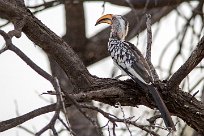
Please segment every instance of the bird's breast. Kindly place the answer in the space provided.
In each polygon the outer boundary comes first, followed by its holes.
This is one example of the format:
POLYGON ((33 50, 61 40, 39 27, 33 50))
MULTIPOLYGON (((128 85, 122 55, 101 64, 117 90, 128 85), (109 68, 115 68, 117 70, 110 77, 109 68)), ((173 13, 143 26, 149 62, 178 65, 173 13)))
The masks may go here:
POLYGON ((134 58, 134 55, 133 57, 131 53, 128 49, 128 48, 125 47, 122 42, 117 40, 112 40, 114 41, 109 41, 108 48, 108 50, 111 56, 114 61, 117 64, 123 67, 123 68, 131 66, 133 62, 134 58))

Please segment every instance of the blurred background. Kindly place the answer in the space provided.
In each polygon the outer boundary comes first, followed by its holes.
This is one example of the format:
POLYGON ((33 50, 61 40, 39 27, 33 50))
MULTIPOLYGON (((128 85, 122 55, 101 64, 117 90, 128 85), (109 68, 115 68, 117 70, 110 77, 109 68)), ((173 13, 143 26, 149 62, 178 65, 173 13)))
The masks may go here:
MULTIPOLYGON (((108 54, 106 46, 108 41, 110 29, 107 25, 94 26, 97 19, 104 14, 117 14, 124 15, 130 23, 130 31, 126 39, 134 44, 143 52, 145 52, 147 40, 146 35, 146 13, 151 14, 152 18, 152 32, 153 36, 152 53, 152 62, 159 74, 161 80, 166 80, 185 62, 203 34, 203 0, 188 0, 175 4, 170 3, 159 6, 138 6, 129 0, 111 0, 108 2, 100 1, 82 0, 25 0, 25 4, 34 14, 34 15, 59 36, 63 38, 75 51, 84 62, 91 74, 101 77, 112 78, 120 74, 120 71, 114 66, 112 61, 108 54)), ((55 102, 55 96, 40 95, 45 92, 53 89, 50 83, 36 73, 20 59, 17 55, 10 51, 0 54, 0 105, 1 109, 0 114, 0 121, 6 120, 24 114, 33 110, 49 104, 55 102)), ((19 39, 13 38, 13 43, 19 48, 40 67, 49 73, 60 77, 61 84, 68 90, 69 82, 60 69, 38 46, 34 44, 23 34, 19 39)), ((6 131, 0 134, 0 136, 27 136, 32 135, 37 132, 48 123, 54 113, 49 113, 24 123, 20 126, 6 131)), ((199 92, 195 97, 203 102, 204 73, 203 72, 204 62, 202 61, 189 75, 180 86, 182 90, 192 94, 199 90, 199 92)), ((83 124, 89 125, 88 121, 73 107, 67 111, 72 126, 79 136, 91 135, 95 135, 94 127, 88 131, 83 124)), ((130 107, 123 107, 126 117, 130 117, 135 116, 139 124, 148 124, 147 119, 158 113, 154 110, 140 105, 138 108, 130 107)), ((173 117, 177 130, 177 135, 186 136, 191 136, 196 135, 193 130, 177 117, 173 117)), ((117 116, 122 118, 123 116, 120 108, 116 108, 94 101, 93 104, 117 116)), ((130 135, 125 125, 119 124, 116 130, 117 136, 130 135)), ((7 32, 13 29, 13 25, 5 20, 0 19, 0 27, 7 32)), ((149 134, 141 129, 129 126, 133 135, 141 136, 149 134)), ((108 120, 96 113, 91 113, 94 117, 98 119, 100 126, 105 126, 108 120)), ((60 136, 69 135, 65 128, 60 123, 57 126, 60 136)), ((155 128, 155 131, 162 135, 168 135, 167 131, 160 128, 155 128)), ((104 127, 102 130, 105 136, 109 135, 108 127, 104 127)), ((4 47, 4 40, 0 36, 0 48, 4 47)), ((48 136, 52 134, 48 131, 42 135, 48 136)), ((162 120, 157 120, 157 124, 163 123, 162 120)), ((126 77, 120 80, 128 78, 126 77)))

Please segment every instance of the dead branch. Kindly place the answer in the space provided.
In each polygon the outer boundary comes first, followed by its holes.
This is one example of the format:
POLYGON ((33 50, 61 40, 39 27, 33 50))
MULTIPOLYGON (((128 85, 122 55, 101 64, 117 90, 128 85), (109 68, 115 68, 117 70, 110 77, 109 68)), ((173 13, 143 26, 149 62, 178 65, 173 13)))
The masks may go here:
MULTIPOLYGON (((154 109, 155 105, 152 101, 147 92, 141 90, 137 84, 135 84, 131 81, 118 81, 111 79, 104 79, 95 77, 89 74, 89 73, 79 58, 69 46, 60 38, 50 30, 29 12, 23 7, 14 6, 10 3, 0 0, 0 16, 2 16, 10 21, 12 21, 18 18, 22 18, 26 17, 26 21, 22 29, 22 30, 32 41, 43 49, 46 53, 51 55, 54 59, 62 68, 70 79, 71 82, 74 86, 74 93, 71 97, 78 102, 83 102, 93 100, 99 101, 110 105, 114 105, 119 102, 125 106, 129 106, 144 105, 154 109)), ((204 108, 203 104, 194 98, 189 94, 182 91, 177 87, 183 79, 202 59, 204 54, 203 50, 204 44, 204 38, 202 38, 197 47, 183 66, 174 74, 170 80, 163 84, 163 88, 161 88, 161 93, 170 112, 184 120, 188 124, 201 133, 204 133, 203 127, 204 125, 204 108), (167 83, 168 88, 166 86, 167 83)), ((56 104, 55 104, 40 108, 24 115, 16 118, 5 121, 0 122, 0 132, 16 126, 30 119, 45 113, 50 112, 56 110, 56 104)), ((0 33, 5 37, 5 41, 11 37, 5 35, 5 33, 0 33)), ((113 135, 115 135, 115 129, 116 125, 113 125, 113 135)), ((66 106, 70 106, 69 99, 68 97, 66 106)), ((55 132, 54 128, 52 132, 55 132)))
MULTIPOLYGON (((56 130, 55 125, 56 121, 60 118, 59 116, 61 108, 63 107, 62 104, 63 100, 60 98, 62 98, 61 96, 61 92, 62 94, 58 79, 56 78, 54 78, 54 82, 53 83, 54 89, 55 89, 57 94, 56 95, 57 100, 55 109, 55 113, 54 115, 48 124, 44 127, 38 132, 34 135, 39 136, 43 134, 43 133, 49 129, 51 129, 53 133, 53 135, 57 136, 58 134, 56 130)), ((66 129, 70 131, 71 136, 73 135, 76 136, 76 135, 71 129, 72 128, 66 129)), ((66 126, 66 128, 68 128, 65 124, 64 122, 63 125, 66 126)))
POLYGON ((145 59, 146 59, 151 71, 153 79, 154 79, 154 82, 158 82, 159 81, 159 77, 152 63, 151 58, 151 53, 152 39, 151 23, 151 16, 150 14, 146 14, 147 19, 146 23, 147 27, 147 46, 145 59))
POLYGON ((186 76, 198 65, 203 58, 204 56, 204 38, 203 36, 197 45, 195 49, 191 54, 190 56, 184 64, 175 72, 169 80, 168 85, 168 87, 172 88, 177 87, 186 76))
MULTIPOLYGON (((96 86, 91 90, 79 93, 80 94, 71 95, 73 99, 77 101, 78 102, 84 102, 92 100, 94 100, 114 106, 119 102, 124 106, 146 105, 146 106, 154 108, 154 104, 151 102, 150 98, 146 98, 148 94, 144 94, 144 92, 140 90, 134 90, 138 88, 136 87, 138 86, 134 85, 132 81, 119 82, 117 81, 112 82, 111 84, 110 80, 108 85, 108 81, 104 79, 100 86, 96 86), (103 88, 100 87, 103 86, 103 88)), ((203 130, 198 128, 202 128, 202 122, 203 118, 204 117, 198 115, 203 115, 204 115, 204 107, 201 102, 198 101, 189 94, 186 93, 178 89, 174 93, 170 93, 162 94, 164 100, 170 112, 176 116, 178 116, 191 125, 194 129, 202 131, 203 130), (185 102, 185 106, 181 106, 183 102, 184 104, 185 102), (195 118, 189 118, 193 116, 195 118), (190 114, 185 114, 187 112, 190 114)), ((56 106, 56 104, 51 104, 53 105, 46 106, 35 110, 19 117, 6 121, 0 122, 0 130, 1 132, 8 129, 16 126, 26 121, 43 114, 54 111, 56 106)), ((71 102, 66 102, 66 107, 70 106, 71 102)))
POLYGON ((54 82, 52 81, 54 81, 52 76, 50 75, 45 71, 38 66, 29 58, 19 49, 14 45, 13 44, 11 40, 11 37, 15 36, 13 34, 15 33, 12 33, 16 31, 15 30, 9 33, 8 34, 1 30, 0 31, 0 35, 2 35, 6 43, 6 46, 0 51, 1 53, 9 49, 10 50, 17 54, 22 60, 40 75, 52 83, 54 82))
MULTIPOLYGON (((56 104, 55 113, 53 117, 49 123, 48 125, 47 125, 38 132, 37 131, 36 136, 39 136, 46 131, 46 130, 51 129, 54 135, 57 135, 57 132, 54 125, 55 125, 56 121, 59 117, 59 114, 62 106, 61 105, 62 101, 63 102, 61 95, 61 89, 58 81, 57 78, 54 78, 45 71, 38 66, 31 60, 20 50, 15 46, 13 45, 12 40, 11 40, 13 36, 16 36, 16 33, 19 37, 19 34, 21 30, 22 27, 24 26, 20 25, 20 30, 17 26, 16 28, 17 30, 14 30, 9 32, 8 34, 1 30, 0 31, 0 35, 2 35, 6 43, 6 47, 2 50, 7 51, 4 49, 8 49, 14 52, 25 62, 34 70, 40 75, 49 81, 53 85, 55 90, 56 90, 57 103, 56 104), (15 32, 17 31, 17 33, 15 32)), ((74 132, 73 133, 71 129, 69 129, 71 134, 75 135, 74 132)))
POLYGON ((67 99, 71 101, 71 102, 84 116, 85 117, 90 121, 97 130, 99 135, 102 136, 103 135, 100 130, 99 128, 100 128, 95 120, 88 115, 81 107, 81 106, 70 94, 66 93, 65 93, 67 99))

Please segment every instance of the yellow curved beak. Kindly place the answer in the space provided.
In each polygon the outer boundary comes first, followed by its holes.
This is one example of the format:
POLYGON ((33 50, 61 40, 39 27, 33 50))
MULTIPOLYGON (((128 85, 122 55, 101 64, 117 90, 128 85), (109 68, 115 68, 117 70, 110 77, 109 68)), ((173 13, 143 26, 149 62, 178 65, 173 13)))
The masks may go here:
POLYGON ((105 15, 104 15, 97 20, 95 26, 102 23, 106 23, 111 25, 112 23, 112 19, 113 15, 111 14, 107 14, 105 15))

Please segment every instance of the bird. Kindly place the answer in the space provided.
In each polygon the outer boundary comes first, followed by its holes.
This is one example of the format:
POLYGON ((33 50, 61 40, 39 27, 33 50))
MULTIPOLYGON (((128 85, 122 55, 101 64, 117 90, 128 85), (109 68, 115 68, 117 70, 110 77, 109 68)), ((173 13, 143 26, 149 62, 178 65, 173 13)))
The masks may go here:
POLYGON ((129 28, 129 22, 121 15, 107 14, 102 16, 96 21, 96 22, 95 26, 102 23, 106 23, 110 25, 111 25, 111 30, 109 39, 108 44, 108 51, 114 62, 119 68, 122 72, 127 74, 129 76, 137 83, 142 87, 147 86, 149 91, 153 98, 160 112, 166 126, 169 130, 177 131, 176 130, 176 129, 172 119, 168 110, 158 91, 154 86, 154 80, 149 66, 146 60, 142 54, 137 47, 133 44, 129 42, 125 41, 125 37, 127 36, 129 28))

